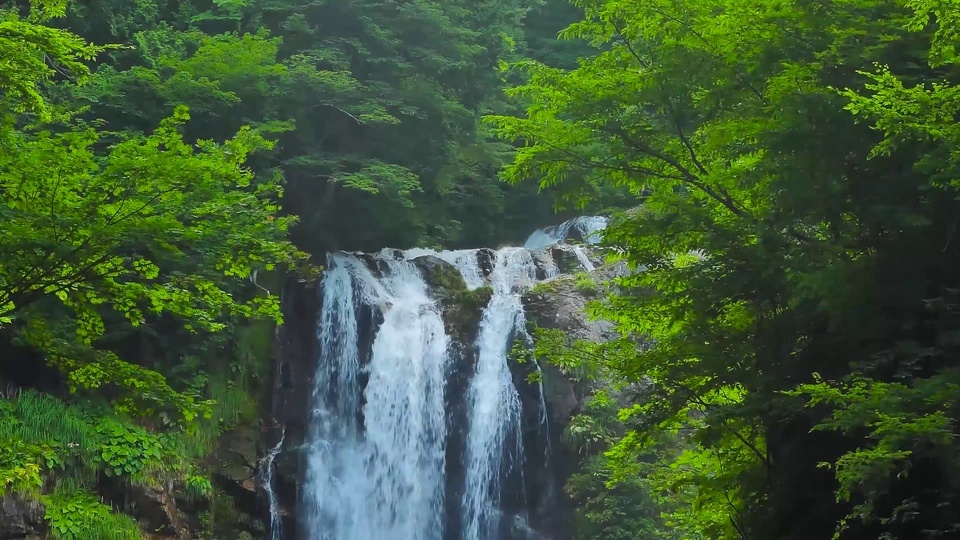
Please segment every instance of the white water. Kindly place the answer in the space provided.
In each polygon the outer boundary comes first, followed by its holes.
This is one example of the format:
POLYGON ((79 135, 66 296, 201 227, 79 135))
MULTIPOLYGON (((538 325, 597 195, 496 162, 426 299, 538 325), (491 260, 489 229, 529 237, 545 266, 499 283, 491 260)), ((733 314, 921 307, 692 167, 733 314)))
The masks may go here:
POLYGON ((597 244, 601 239, 602 231, 608 224, 608 218, 601 216, 581 216, 567 221, 557 226, 552 226, 537 230, 529 236, 524 245, 528 249, 541 249, 565 241, 572 230, 576 230, 587 244, 597 244))
POLYGON ((377 259, 387 268, 385 277, 378 279, 357 259, 346 254, 330 257, 324 283, 319 339, 322 356, 317 378, 314 447, 309 456, 305 498, 315 518, 309 520, 311 537, 326 540, 361 540, 394 538, 431 540, 441 538, 442 526, 445 430, 444 384, 448 342, 438 309, 427 295, 427 288, 412 263, 391 259, 387 253, 380 253, 377 259), (360 403, 357 311, 356 301, 381 308, 383 319, 373 343, 369 363, 363 369, 370 376, 363 391, 363 431, 355 419, 360 403))
POLYGON ((464 540, 478 540, 494 537, 498 528, 500 480, 508 435, 520 431, 520 400, 513 382, 507 359, 511 344, 510 340, 523 330, 524 316, 520 295, 524 288, 536 282, 536 267, 529 251, 523 248, 506 248, 496 253, 495 265, 491 275, 493 295, 482 316, 479 329, 477 370, 471 382, 468 399, 470 411, 466 458, 466 489, 462 505, 463 536, 464 540))
POLYGON ((259 482, 267 497, 269 507, 270 523, 269 528, 270 540, 282 540, 282 525, 279 505, 275 491, 273 487, 274 460, 281 450, 285 439, 286 431, 285 426, 281 432, 281 436, 277 444, 272 448, 268 452, 261 463, 259 474, 259 482))
MULTIPOLYGON (((537 283, 537 273, 550 279, 559 272, 549 252, 540 248, 562 242, 572 228, 594 242, 606 218, 581 218, 532 235, 526 244, 541 243, 533 248, 503 248, 493 253, 492 268, 485 277, 479 250, 436 251, 420 249, 404 251, 385 250, 373 256, 373 270, 358 256, 342 253, 329 256, 323 283, 323 298, 317 337, 320 350, 304 494, 308 539, 316 540, 501 540, 503 528, 516 529, 517 515, 509 516, 500 508, 504 480, 511 475, 522 475, 521 403, 507 359, 513 339, 526 337, 521 293, 537 283), (489 284, 494 292, 480 319, 475 346, 476 357, 466 394, 467 424, 448 435, 462 438, 461 467, 450 468, 446 456, 448 398, 444 392, 451 369, 450 338, 446 335, 440 310, 412 260, 423 255, 433 255, 457 267, 470 290, 489 284), (461 500, 445 500, 445 487, 450 470, 459 470, 464 492, 461 500), (380 321, 371 344, 360 342, 371 308, 380 321), (445 531, 445 515, 459 513, 460 530, 445 531), (547 239, 533 242, 538 233, 547 239)), ((549 423, 542 381, 539 385, 539 421, 543 427, 549 423)), ((584 269, 593 269, 584 249, 575 246, 573 250, 584 269)), ((482 251, 484 262, 492 252, 482 251)))

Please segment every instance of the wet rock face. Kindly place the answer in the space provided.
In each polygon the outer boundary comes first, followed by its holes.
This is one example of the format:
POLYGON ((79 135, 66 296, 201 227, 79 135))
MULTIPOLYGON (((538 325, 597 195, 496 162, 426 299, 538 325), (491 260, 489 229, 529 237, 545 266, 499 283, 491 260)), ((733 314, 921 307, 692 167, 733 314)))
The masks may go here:
MULTIPOLYGON (((472 368, 473 343, 476 339, 477 332, 482 314, 492 295, 492 289, 486 286, 470 290, 458 269, 450 263, 432 255, 416 257, 412 262, 417 268, 428 287, 430 295, 439 302, 445 327, 458 351, 457 358, 461 359, 454 363, 455 370, 465 362, 472 368)), ((488 253, 487 266, 485 271, 483 261, 485 250, 478 250, 478 263, 481 267, 481 272, 489 274, 492 269, 492 252, 488 253)))
POLYGON ((573 274, 582 270, 580 262, 572 246, 562 245, 557 245, 550 248, 550 254, 559 273, 564 274, 573 274))
POLYGON ((166 486, 149 487, 145 486, 117 486, 118 490, 124 492, 125 512, 136 518, 140 523, 142 529, 159 534, 164 538, 180 540, 189 540, 193 538, 185 515, 178 506, 178 502, 173 492, 166 486))
POLYGON ((238 515, 230 524, 229 531, 234 537, 243 533, 254 535, 262 535, 263 531, 259 526, 260 502, 258 496, 258 456, 262 453, 261 432, 256 426, 240 425, 221 436, 214 456, 215 464, 213 470, 212 479, 216 486, 232 499, 232 504, 238 515))
POLYGON ((482 287, 474 290, 464 290, 441 299, 445 328, 458 347, 472 349, 476 339, 483 310, 491 299, 493 291, 490 287, 482 287))
POLYGON ((549 405, 548 410, 551 424, 558 429, 564 429, 571 418, 581 407, 587 394, 587 389, 574 383, 551 364, 544 362, 541 368, 544 399, 549 405))
POLYGON ((284 323, 276 334, 273 355, 274 382, 269 417, 264 421, 268 425, 280 424, 304 429, 310 422, 310 405, 316 366, 316 338, 317 318, 321 303, 318 282, 301 282, 291 278, 287 284, 284 295, 289 299, 284 307, 284 323))
POLYGON ((613 325, 605 321, 591 321, 586 312, 587 304, 596 297, 598 284, 596 280, 603 278, 594 273, 584 275, 581 282, 568 275, 542 284, 523 295, 522 302, 529 319, 542 328, 558 329, 575 339, 597 342, 601 342, 613 338, 613 325))
POLYGON ((43 508, 37 503, 25 501, 13 496, 0 497, 0 539, 9 540, 40 540, 44 529, 43 508))
MULTIPOLYGON (((284 443, 274 462, 273 484, 283 518, 283 538, 295 538, 296 527, 294 510, 298 504, 303 479, 304 459, 302 451, 311 421, 311 406, 317 362, 317 319, 322 301, 318 282, 305 282, 290 278, 285 286, 284 297, 288 299, 283 306, 284 322, 275 335, 272 363, 274 384, 269 406, 265 408, 261 425, 261 441, 258 447, 258 467, 262 457, 280 441, 281 429, 284 433, 284 443)), ((264 522, 269 523, 269 510, 263 485, 256 485, 259 499, 258 514, 264 522)))
MULTIPOLYGON (((586 312, 587 304, 599 295, 600 282, 617 275, 608 269, 584 274, 579 277, 564 275, 535 287, 522 296, 522 302, 529 322, 541 328, 561 330, 573 339, 600 343, 616 338, 613 325, 609 322, 591 320, 586 312)), ((541 362, 544 398, 547 403, 552 423, 562 430, 573 416, 579 410, 590 390, 586 385, 575 383, 548 362, 541 362)))
POLYGON ((478 264, 481 270, 482 277, 488 278, 493 271, 495 259, 495 253, 492 249, 484 248, 477 251, 478 264))
MULTIPOLYGON (((545 462, 543 467, 527 469, 526 475, 541 503, 531 507, 531 512, 526 522, 517 521, 514 530, 521 534, 510 538, 548 538, 552 540, 570 539, 572 509, 563 489, 567 478, 579 467, 579 456, 562 441, 562 435, 573 416, 577 414, 593 391, 591 384, 572 380, 547 361, 540 360, 539 386, 535 389, 515 381, 526 411, 534 407, 533 400, 541 397, 545 401, 550 445, 546 453, 539 454, 545 462), (532 530, 521 527, 523 523, 529 524, 532 530)), ((553 260, 561 267, 559 276, 544 282, 523 294, 521 299, 529 324, 542 328, 561 330, 572 339, 599 342, 615 338, 613 325, 607 322, 590 320, 586 312, 587 304, 603 293, 604 282, 622 273, 622 268, 609 268, 588 272, 564 273, 563 257, 577 258, 577 254, 562 245, 563 249, 552 249, 553 260)), ((529 369, 521 364, 512 368, 517 374, 529 369)), ((525 441, 532 440, 534 433, 525 433, 525 441)), ((592 258, 588 250, 583 254, 592 258)), ((574 264, 571 259, 565 264, 574 264)))

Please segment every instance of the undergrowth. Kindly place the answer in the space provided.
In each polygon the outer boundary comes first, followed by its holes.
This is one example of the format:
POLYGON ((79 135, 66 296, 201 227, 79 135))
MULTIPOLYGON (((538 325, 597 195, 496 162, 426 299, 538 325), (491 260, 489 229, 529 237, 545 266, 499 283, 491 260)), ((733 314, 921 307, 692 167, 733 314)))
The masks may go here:
POLYGON ((71 482, 61 482, 52 494, 42 497, 45 508, 45 519, 48 525, 50 540, 140 540, 142 536, 138 523, 131 517, 117 512, 80 486, 71 482))
POLYGON ((0 399, 0 496, 11 494, 28 501, 43 504, 51 538, 57 540, 124 540, 141 537, 136 521, 113 510, 93 494, 99 475, 112 477, 129 486, 157 486, 171 483, 196 498, 208 496, 212 488, 210 481, 191 464, 195 453, 203 450, 199 445, 193 444, 189 435, 182 431, 152 432, 134 423, 129 419, 88 402, 83 405, 69 404, 49 395, 27 389, 0 399))

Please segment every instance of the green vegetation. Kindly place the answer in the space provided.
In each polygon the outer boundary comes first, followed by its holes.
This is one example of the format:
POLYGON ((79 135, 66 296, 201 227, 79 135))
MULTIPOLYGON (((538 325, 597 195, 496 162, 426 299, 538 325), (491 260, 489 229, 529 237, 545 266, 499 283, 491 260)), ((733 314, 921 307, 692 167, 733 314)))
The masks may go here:
MULTIPOLYGON (((302 219, 292 232, 298 246, 317 256, 332 249, 377 250, 385 246, 478 246, 494 240, 519 239, 550 216, 550 199, 536 197, 536 186, 514 186, 498 181, 496 172, 510 157, 511 145, 496 140, 480 122, 481 115, 512 113, 517 107, 503 92, 507 84, 501 64, 524 55, 526 37, 521 21, 534 0, 419 0, 401 3, 372 0, 270 2, 266 0, 180 2, 177 9, 131 0, 73 4, 66 19, 67 26, 94 43, 120 43, 125 47, 112 53, 83 86, 71 86, 59 94, 74 106, 87 108, 83 118, 102 120, 111 129, 149 130, 180 105, 189 106, 193 117, 186 130, 190 137, 224 140, 246 125, 278 142, 273 150, 250 163, 264 178, 279 172, 287 180, 283 208, 302 219), (371 216, 357 227, 356 217, 371 216)), ((565 22, 559 19, 532 33, 531 39, 554 38, 565 22)))
POLYGON ((573 275, 575 289, 580 293, 586 296, 594 296, 597 292, 599 286, 594 277, 589 273, 581 271, 573 275))
POLYGON ((450 302, 463 307, 465 311, 480 313, 489 302, 493 294, 493 289, 488 286, 482 286, 472 290, 465 290, 461 291, 454 296, 450 302))
POLYGON ((46 520, 54 537, 63 539, 112 538, 122 539, 139 538, 139 528, 132 518, 118 514, 91 494, 101 474, 115 478, 128 485, 158 486, 172 482, 198 497, 206 496, 211 483, 195 469, 190 459, 201 457, 187 452, 181 434, 174 432, 160 434, 149 432, 125 419, 88 403, 82 406, 67 404, 51 396, 32 391, 25 391, 0 401, 0 495, 11 493, 43 503, 46 510, 46 520), (54 491, 44 494, 45 487, 53 484, 54 491))
MULTIPOLYGON (((306 263, 331 249, 473 245, 520 238, 551 216, 551 198, 538 196, 537 186, 501 183, 496 171, 512 157, 513 144, 498 140, 480 120, 484 114, 515 114, 518 103, 504 94, 512 76, 503 67, 527 53, 526 40, 552 42, 571 15, 528 0, 421 0, 399 3, 370 0, 277 2, 258 0, 184 2, 0 0, 0 354, 0 383, 16 388, 36 386, 47 394, 18 389, 2 401, 0 492, 44 504, 51 533, 61 538, 111 537, 95 527, 129 538, 131 528, 102 495, 121 486, 174 484, 178 497, 213 498, 199 506, 211 536, 219 519, 233 519, 232 502, 211 483, 208 459, 223 431, 256 421, 269 368, 274 326, 280 321, 279 288, 287 271, 311 279, 318 270, 306 263), (545 8, 536 28, 522 25, 526 12, 545 8)), ((491 291, 465 292, 458 276, 437 276, 476 318, 491 291)), ((568 64, 571 57, 561 45, 553 59, 568 64)))
POLYGON ((138 523, 128 516, 113 512, 111 508, 87 493, 58 487, 57 491, 43 499, 46 509, 46 520, 50 527, 51 537, 56 540, 85 540, 89 538, 101 538, 105 540, 136 540, 142 538, 138 523))
POLYGON ((119 514, 98 495, 105 477, 115 486, 171 486, 191 496, 204 497, 212 490, 199 461, 211 452, 218 433, 240 419, 236 409, 251 408, 250 383, 242 375, 267 359, 263 349, 236 348, 236 354, 223 354, 223 347, 281 319, 277 294, 263 295, 246 279, 257 273, 303 266, 306 257, 286 237, 295 217, 281 214, 282 176, 250 169, 254 154, 274 148, 266 130, 242 126, 218 139, 188 136, 191 115, 180 102, 147 120, 140 129, 112 125, 76 105, 70 94, 80 94, 79 82, 96 86, 101 70, 88 63, 123 48, 91 45, 76 33, 53 26, 69 19, 71 6, 56 0, 36 0, 19 11, 6 4, 0 12, 0 218, 0 327, 4 385, 21 383, 16 377, 31 371, 30 362, 42 359, 56 371, 43 384, 68 390, 58 397, 29 390, 15 391, 0 401, 0 493, 43 504, 51 538, 140 538, 137 521, 119 514))
POLYGON ((449 327, 455 330, 456 335, 461 339, 468 340, 467 336, 473 335, 479 324, 484 309, 491 299, 493 292, 492 288, 485 286, 472 290, 466 289, 461 278, 462 289, 450 292, 440 299, 444 307, 444 318, 449 327))
POLYGON ((604 455, 625 433, 624 424, 617 419, 618 403, 607 390, 600 390, 588 401, 583 411, 572 419, 563 435, 565 443, 576 450, 580 460, 580 469, 569 478, 566 489, 576 508, 576 514, 573 524, 577 537, 604 540, 648 539, 653 540, 678 540, 685 537, 666 527, 660 513, 670 502, 662 502, 655 491, 656 487, 649 474, 650 469, 657 458, 657 452, 669 452, 672 445, 667 443, 656 446, 644 455, 637 456, 638 473, 616 482, 604 455))
MULTIPOLYGON (((0 1, 0 382, 17 388, 0 399, 0 493, 43 504, 51 534, 59 538, 135 538, 137 526, 101 495, 106 486, 168 486, 205 502, 200 521, 209 534, 237 511, 203 464, 223 431, 256 420, 285 273, 317 274, 307 261, 333 249, 481 246, 516 240, 551 219, 554 204, 569 212, 618 212, 605 236, 606 254, 640 270, 607 286, 582 273, 572 279, 573 289, 594 299, 589 311, 616 324, 622 337, 609 343, 578 343, 556 330, 537 330, 536 356, 603 390, 567 429, 581 464, 566 488, 577 506, 576 530, 582 538, 769 539, 796 536, 843 539, 953 537, 959 528, 960 480, 956 395, 960 385, 960 200, 960 56, 960 7, 944 0, 853 0, 787 3, 771 0, 410 0, 226 0, 159 3, 142 0, 0 1)), ((489 299, 490 290, 463 291, 461 282, 441 274, 464 329, 489 299)), ((556 291, 557 281, 538 285, 535 295, 556 291)))
MULTIPOLYGON (((958 6, 940 1, 854 0, 841 2, 576 0, 586 15, 563 34, 590 43, 594 51, 569 70, 526 61, 519 66, 529 79, 512 91, 529 105, 525 116, 496 115, 489 121, 506 140, 525 142, 504 174, 513 181, 532 179, 559 190, 568 205, 583 204, 605 185, 634 192, 639 209, 618 215, 604 239, 637 273, 618 280, 616 290, 596 303, 591 312, 615 323, 624 337, 609 344, 575 344, 553 332, 541 334, 538 355, 621 388, 648 381, 651 390, 622 404, 618 417, 623 429, 605 453, 607 487, 632 486, 641 478, 660 502, 664 528, 683 539, 862 538, 953 538, 960 523, 952 511, 960 496, 957 462, 957 291, 960 266, 958 174, 958 6), (666 439, 677 451, 658 450, 666 439)), ((657 535, 637 531, 623 512, 622 529, 645 538, 657 535)))

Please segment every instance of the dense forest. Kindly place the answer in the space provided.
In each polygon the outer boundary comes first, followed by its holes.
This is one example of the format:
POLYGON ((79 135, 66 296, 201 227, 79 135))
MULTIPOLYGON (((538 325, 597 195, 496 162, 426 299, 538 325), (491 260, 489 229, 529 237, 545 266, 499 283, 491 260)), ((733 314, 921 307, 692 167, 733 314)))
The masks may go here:
POLYGON ((316 279, 326 251, 413 247, 476 247, 521 241, 534 228, 585 212, 613 216, 600 245, 609 260, 636 270, 607 284, 590 307, 591 316, 615 323, 619 338, 605 343, 580 342, 558 330, 537 330, 535 354, 598 389, 564 434, 580 461, 564 487, 575 508, 575 537, 605 540, 943 539, 960 537, 960 448, 957 443, 960 387, 960 86, 960 4, 946 0, 485 0, 34 0, 0 2, 0 499, 39 506, 49 539, 129 539, 148 534, 129 512, 133 488, 170 485, 189 506, 206 538, 237 538, 218 529, 231 499, 212 481, 210 456, 222 432, 255 421, 269 391, 270 351, 285 279, 316 279))

